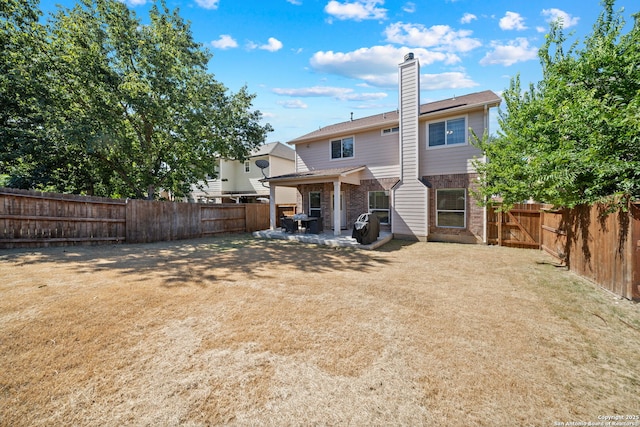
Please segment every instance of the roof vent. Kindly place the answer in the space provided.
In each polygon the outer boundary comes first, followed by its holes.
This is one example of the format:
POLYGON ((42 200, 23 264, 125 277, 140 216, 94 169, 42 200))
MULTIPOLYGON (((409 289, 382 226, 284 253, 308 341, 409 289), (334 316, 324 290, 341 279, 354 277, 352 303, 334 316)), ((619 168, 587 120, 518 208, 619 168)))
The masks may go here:
POLYGON ((414 58, 414 56, 413 52, 409 52, 411 53, 407 53, 404 57, 404 60, 405 62, 411 60, 415 59, 414 58))

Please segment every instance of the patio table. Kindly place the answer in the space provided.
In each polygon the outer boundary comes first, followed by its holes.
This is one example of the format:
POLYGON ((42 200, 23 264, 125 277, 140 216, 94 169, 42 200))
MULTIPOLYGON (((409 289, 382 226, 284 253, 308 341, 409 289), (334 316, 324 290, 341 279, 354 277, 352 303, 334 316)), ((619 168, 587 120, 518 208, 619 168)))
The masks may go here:
POLYGON ((295 227, 296 231, 300 228, 304 228, 306 234, 318 234, 321 230, 320 226, 321 224, 318 217, 311 217, 305 214, 297 214, 290 217, 285 218, 295 222, 300 227, 295 227))

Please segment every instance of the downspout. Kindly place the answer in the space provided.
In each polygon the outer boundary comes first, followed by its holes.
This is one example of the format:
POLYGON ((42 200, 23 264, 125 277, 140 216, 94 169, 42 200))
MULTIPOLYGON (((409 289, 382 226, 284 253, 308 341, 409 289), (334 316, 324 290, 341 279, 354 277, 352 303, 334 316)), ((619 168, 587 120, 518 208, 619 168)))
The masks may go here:
POLYGON ((390 206, 391 211, 390 213, 391 225, 390 229, 393 236, 394 233, 394 227, 396 220, 397 216, 395 206, 395 192, 398 185, 402 183, 401 179, 398 179, 390 188, 390 206))
POLYGON ((426 186, 425 185, 426 195, 426 214, 427 218, 426 219, 426 228, 425 237, 426 241, 429 241, 428 236, 429 238, 430 230, 430 219, 431 221, 429 206, 430 188, 426 186))

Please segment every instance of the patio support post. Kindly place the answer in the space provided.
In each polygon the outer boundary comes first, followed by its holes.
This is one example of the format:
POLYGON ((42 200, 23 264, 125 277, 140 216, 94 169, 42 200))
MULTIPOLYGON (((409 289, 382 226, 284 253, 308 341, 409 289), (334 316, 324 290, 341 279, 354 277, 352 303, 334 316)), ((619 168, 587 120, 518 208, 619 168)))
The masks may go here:
POLYGON ((274 184, 270 184, 269 193, 270 193, 270 197, 269 201, 270 205, 270 229, 275 231, 276 227, 276 219, 277 221, 276 214, 277 216, 276 210, 276 206, 275 202, 276 198, 275 192, 276 192, 274 184))
POLYGON ((335 180, 334 183, 334 194, 333 207, 334 205, 333 213, 334 235, 341 235, 341 209, 340 196, 341 184, 339 180, 335 180))

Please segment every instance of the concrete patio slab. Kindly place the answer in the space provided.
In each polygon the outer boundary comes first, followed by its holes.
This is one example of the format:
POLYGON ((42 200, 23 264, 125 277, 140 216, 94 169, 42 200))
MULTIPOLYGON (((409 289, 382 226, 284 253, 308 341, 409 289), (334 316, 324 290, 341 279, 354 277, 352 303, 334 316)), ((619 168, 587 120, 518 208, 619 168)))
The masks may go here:
POLYGON ((356 239, 351 237, 351 231, 346 230, 340 235, 334 235, 333 232, 317 234, 307 234, 303 232, 293 233, 288 233, 278 229, 274 230, 261 230, 252 233, 254 237, 268 239, 276 239, 294 241, 336 247, 348 247, 366 250, 373 250, 385 244, 394 238, 392 233, 387 231, 381 231, 377 240, 370 244, 366 245, 358 243, 356 239))

